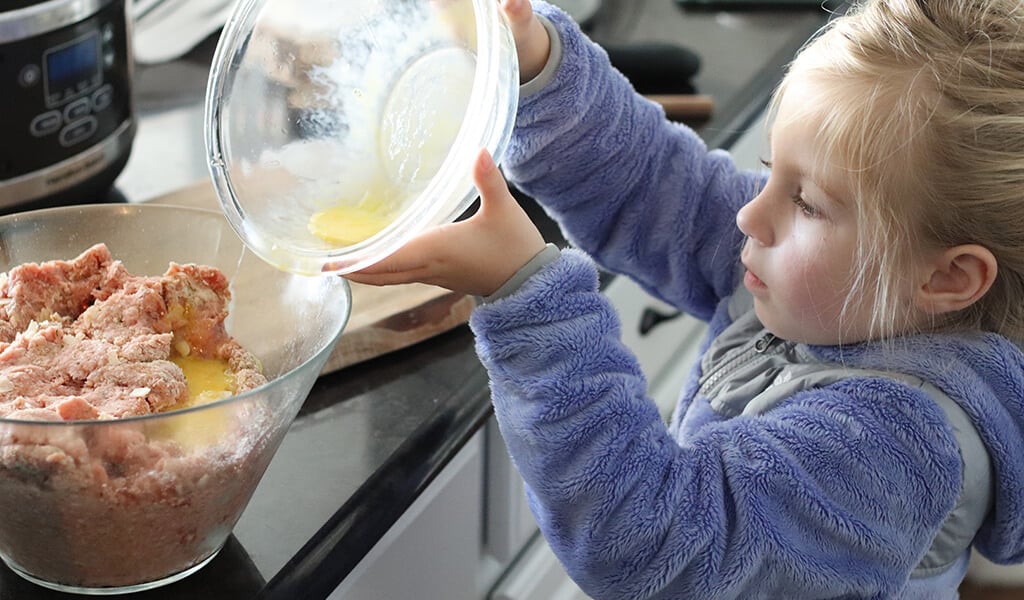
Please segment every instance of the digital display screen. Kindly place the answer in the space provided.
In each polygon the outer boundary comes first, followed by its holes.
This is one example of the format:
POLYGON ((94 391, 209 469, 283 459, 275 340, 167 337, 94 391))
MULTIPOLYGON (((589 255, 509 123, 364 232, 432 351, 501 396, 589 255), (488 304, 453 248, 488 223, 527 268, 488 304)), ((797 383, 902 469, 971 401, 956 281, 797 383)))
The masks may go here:
POLYGON ((56 103, 85 92, 99 84, 101 80, 101 68, 99 52, 99 40, 97 34, 92 34, 60 47, 49 50, 45 55, 45 75, 48 101, 56 103))

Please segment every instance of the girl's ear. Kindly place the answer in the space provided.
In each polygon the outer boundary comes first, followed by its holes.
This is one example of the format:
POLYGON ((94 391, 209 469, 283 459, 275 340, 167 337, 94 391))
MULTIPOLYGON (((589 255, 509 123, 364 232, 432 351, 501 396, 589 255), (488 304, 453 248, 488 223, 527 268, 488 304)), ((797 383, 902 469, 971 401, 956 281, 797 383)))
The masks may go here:
POLYGON ((991 288, 997 273, 997 262, 994 256, 988 249, 976 244, 968 244, 953 247, 942 251, 926 264, 923 284, 917 289, 915 301, 918 307, 926 312, 934 315, 962 310, 976 302, 991 288))

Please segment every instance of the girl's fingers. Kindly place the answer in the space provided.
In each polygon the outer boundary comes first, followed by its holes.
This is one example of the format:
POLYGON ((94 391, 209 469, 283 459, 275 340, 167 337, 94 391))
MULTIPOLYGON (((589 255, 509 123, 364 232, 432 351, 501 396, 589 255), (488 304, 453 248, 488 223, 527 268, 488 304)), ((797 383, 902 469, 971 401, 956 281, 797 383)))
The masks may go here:
POLYGON ((507 197, 511 198, 507 183, 487 150, 481 150, 473 169, 473 179, 481 198, 481 212, 492 210, 492 206, 498 204, 507 197))
POLYGON ((529 0, 503 0, 502 4, 502 8, 514 32, 518 29, 523 30, 528 26, 532 16, 532 7, 529 0))
POLYGON ((542 70, 548 59, 550 48, 550 41, 547 31, 534 13, 530 0, 502 0, 501 7, 508 21, 515 41, 520 73, 520 82, 524 83, 536 77, 542 70))

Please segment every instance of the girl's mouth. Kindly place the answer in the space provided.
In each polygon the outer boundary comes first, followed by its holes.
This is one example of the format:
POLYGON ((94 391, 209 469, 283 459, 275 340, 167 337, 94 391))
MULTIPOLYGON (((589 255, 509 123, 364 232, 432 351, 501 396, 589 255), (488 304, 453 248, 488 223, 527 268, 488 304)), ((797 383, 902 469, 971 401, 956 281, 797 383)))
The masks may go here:
POLYGON ((766 284, 755 274, 751 270, 747 269, 744 276, 744 284, 747 289, 753 292, 753 291, 767 288, 766 284))

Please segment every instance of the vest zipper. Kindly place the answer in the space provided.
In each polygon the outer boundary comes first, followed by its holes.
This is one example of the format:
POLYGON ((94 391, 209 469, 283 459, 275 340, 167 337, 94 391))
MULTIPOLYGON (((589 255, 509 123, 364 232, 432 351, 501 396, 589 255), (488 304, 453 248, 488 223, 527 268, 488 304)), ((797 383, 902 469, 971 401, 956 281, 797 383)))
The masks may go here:
POLYGON ((764 354, 773 347, 778 339, 773 333, 765 332, 752 342, 742 347, 736 353, 722 361, 718 368, 702 377, 699 384, 698 395, 709 398, 716 385, 720 383, 726 376, 764 354))
POLYGON ((777 338, 773 333, 766 333, 758 338, 754 344, 754 351, 759 354, 764 353, 772 344, 777 338))

